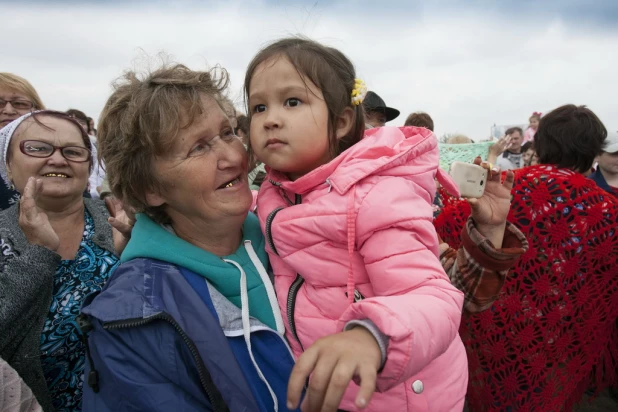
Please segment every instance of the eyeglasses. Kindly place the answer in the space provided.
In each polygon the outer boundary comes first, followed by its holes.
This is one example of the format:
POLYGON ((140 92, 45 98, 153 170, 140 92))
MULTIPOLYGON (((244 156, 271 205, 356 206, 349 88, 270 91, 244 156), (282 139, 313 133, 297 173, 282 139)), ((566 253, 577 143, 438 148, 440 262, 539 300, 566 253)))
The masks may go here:
POLYGON ((91 159, 91 152, 87 148, 78 146, 67 146, 63 147, 55 146, 45 142, 34 140, 28 140, 20 142, 20 149, 22 153, 28 156, 39 158, 49 158, 59 149, 64 158, 69 161, 76 162, 85 162, 91 159))
POLYGON ((0 99, 0 109, 3 109, 9 103, 11 103, 12 107, 17 110, 29 110, 33 108, 34 104, 30 101, 22 99, 10 100, 6 100, 0 99))

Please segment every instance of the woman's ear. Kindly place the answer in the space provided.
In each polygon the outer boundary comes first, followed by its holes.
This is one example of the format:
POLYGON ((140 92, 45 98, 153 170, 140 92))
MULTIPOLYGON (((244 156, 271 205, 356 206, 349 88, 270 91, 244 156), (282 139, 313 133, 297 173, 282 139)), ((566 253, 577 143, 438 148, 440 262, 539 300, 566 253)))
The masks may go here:
POLYGON ((165 199, 159 194, 153 191, 147 191, 145 197, 146 202, 149 206, 153 207, 157 207, 162 205, 166 203, 165 199))
POLYGON ((337 126, 336 131, 336 136, 338 140, 348 135, 351 130, 353 126, 354 120, 354 113, 355 113, 354 109, 350 107, 346 107, 341 115, 338 117, 336 125, 337 126))

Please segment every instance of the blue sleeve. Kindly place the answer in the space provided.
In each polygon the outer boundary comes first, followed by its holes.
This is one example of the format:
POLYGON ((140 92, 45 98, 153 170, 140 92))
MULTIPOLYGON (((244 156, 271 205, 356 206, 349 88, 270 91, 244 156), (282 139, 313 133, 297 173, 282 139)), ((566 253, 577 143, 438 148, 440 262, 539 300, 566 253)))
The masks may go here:
POLYGON ((211 407, 201 388, 196 366, 187 347, 171 326, 165 322, 156 321, 144 326, 122 329, 104 330, 97 319, 92 319, 94 329, 89 333, 88 344, 92 356, 94 368, 98 374, 99 392, 95 393, 88 384, 89 362, 86 362, 83 403, 83 412, 198 410, 210 411, 211 407))

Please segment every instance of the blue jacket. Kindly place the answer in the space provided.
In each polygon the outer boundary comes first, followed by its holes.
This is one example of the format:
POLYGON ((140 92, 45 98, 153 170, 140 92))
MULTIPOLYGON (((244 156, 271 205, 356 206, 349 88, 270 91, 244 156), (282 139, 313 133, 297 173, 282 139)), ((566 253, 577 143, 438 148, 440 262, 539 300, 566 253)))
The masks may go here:
MULTIPOLYGON (((246 299, 260 299, 258 294, 247 293, 247 284, 253 289, 247 280, 255 267, 262 266, 251 246, 256 243, 263 249, 263 239, 257 238, 253 226, 258 220, 251 214, 244 226, 245 239, 240 248, 251 255, 251 259, 242 259, 240 252, 219 260, 238 270, 240 282, 245 281, 240 307, 214 287, 206 273, 199 273, 161 259, 133 257, 119 266, 104 289, 99 294, 88 297, 82 311, 90 320, 92 328, 87 338, 91 361, 87 363, 85 374, 83 411, 96 411, 285 411, 287 384, 294 360, 282 334, 252 316, 246 299)), ((131 242, 140 242, 144 247, 143 254, 157 255, 171 261, 178 252, 166 236, 176 236, 161 228, 167 235, 159 232, 148 218, 140 216, 133 231, 131 242), (155 240, 146 246, 147 237, 155 240)), ((260 304, 272 307, 267 299, 260 304)), ((204 261, 209 262, 213 257, 205 255, 204 261)), ((137 256, 134 245, 129 249, 137 256)), ((212 270, 211 265, 199 270, 212 270)), ((280 314, 275 313, 274 319, 280 319, 280 314)), ((272 284, 265 287, 272 291, 272 284)))
POLYGON ((606 191, 611 194, 618 196, 618 195, 607 182, 602 173, 599 167, 597 170, 588 177, 593 180, 600 188, 606 191))

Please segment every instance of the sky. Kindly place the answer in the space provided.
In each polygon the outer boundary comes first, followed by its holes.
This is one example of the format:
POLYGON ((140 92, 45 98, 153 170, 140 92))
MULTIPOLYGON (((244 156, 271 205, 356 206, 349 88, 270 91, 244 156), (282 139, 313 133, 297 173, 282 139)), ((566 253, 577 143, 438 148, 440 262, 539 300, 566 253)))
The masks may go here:
POLYGON ((224 1, 183 0, 171 1, 10 1, 0 0, 4 34, 0 57, 0 71, 15 73, 29 80, 37 90, 47 107, 60 110, 77 107, 96 120, 112 90, 112 83, 127 70, 143 71, 157 66, 165 54, 166 60, 182 63, 197 70, 219 65, 228 70, 231 77, 230 95, 239 109, 245 110, 241 90, 247 65, 259 49, 280 38, 299 34, 337 48, 347 55, 356 66, 357 75, 390 106, 401 110, 401 115, 389 124, 402 126, 409 112, 424 111, 433 116, 438 136, 448 133, 462 133, 476 140, 487 139, 493 124, 525 124, 533 111, 546 112, 565 103, 585 104, 595 112, 610 130, 618 130, 618 0, 501 0, 369 1, 365 0, 301 1, 266 0, 224 1))

